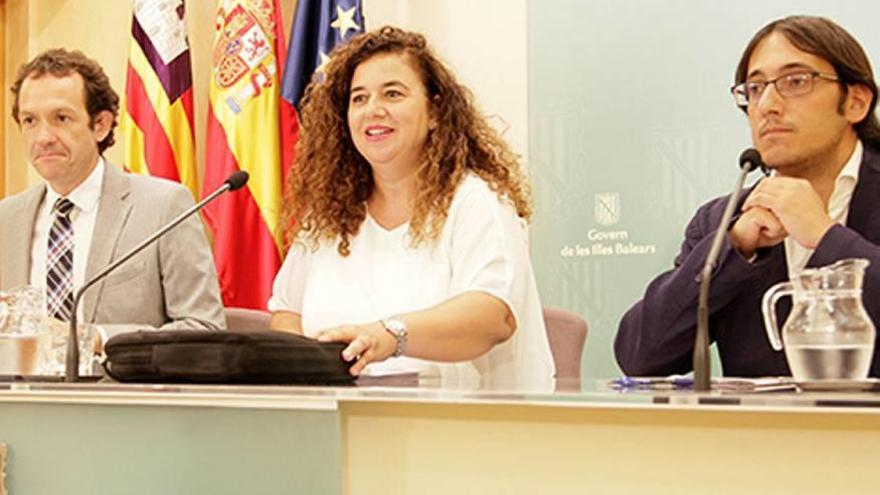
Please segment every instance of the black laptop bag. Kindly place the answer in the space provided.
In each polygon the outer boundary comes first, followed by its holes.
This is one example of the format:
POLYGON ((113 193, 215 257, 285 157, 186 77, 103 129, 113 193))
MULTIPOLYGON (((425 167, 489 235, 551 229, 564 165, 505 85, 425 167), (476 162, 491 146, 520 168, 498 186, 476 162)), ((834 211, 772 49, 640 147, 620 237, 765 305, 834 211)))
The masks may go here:
POLYGON ((215 384, 286 384, 309 385, 346 385, 354 383, 348 371, 351 364, 344 361, 340 355, 346 343, 324 343, 304 336, 278 331, 249 331, 165 330, 160 331, 142 331, 122 333, 109 338, 104 347, 106 358, 104 365, 107 375, 120 382, 215 384))

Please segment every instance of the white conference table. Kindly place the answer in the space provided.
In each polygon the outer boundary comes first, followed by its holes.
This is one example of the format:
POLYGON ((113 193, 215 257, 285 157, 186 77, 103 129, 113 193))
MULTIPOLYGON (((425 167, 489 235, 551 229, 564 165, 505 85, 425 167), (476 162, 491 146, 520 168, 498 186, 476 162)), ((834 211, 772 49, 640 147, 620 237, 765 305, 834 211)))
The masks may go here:
POLYGON ((28 383, 0 383, 0 443, 7 444, 6 483, 10 494, 273 494, 596 493, 722 493, 876 493, 876 466, 880 450, 880 394, 862 392, 702 393, 670 391, 612 391, 597 382, 585 383, 581 390, 566 392, 442 389, 427 381, 415 386, 302 387, 28 383))

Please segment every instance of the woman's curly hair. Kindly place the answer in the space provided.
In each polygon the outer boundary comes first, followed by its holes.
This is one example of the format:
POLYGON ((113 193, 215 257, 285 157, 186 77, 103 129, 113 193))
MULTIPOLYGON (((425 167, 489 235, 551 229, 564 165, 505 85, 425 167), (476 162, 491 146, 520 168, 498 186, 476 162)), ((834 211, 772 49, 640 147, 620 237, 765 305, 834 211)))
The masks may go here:
POLYGON ((417 171, 417 183, 409 232, 412 245, 436 241, 442 231, 454 193, 468 170, 481 177, 500 198, 510 201, 521 218, 528 219, 531 214, 531 201, 528 183, 517 157, 474 107, 472 95, 433 54, 422 35, 387 26, 378 30, 356 36, 335 50, 323 73, 323 79, 315 78, 308 87, 301 101, 301 132, 296 146, 293 170, 288 177, 284 195, 283 222, 287 246, 295 240, 303 240, 315 245, 323 241, 338 241, 337 249, 341 256, 349 256, 351 238, 356 236, 367 214, 367 200, 375 190, 371 167, 355 148, 347 121, 351 81, 355 70, 361 63, 378 54, 402 54, 421 77, 437 126, 427 134, 422 162, 417 171))

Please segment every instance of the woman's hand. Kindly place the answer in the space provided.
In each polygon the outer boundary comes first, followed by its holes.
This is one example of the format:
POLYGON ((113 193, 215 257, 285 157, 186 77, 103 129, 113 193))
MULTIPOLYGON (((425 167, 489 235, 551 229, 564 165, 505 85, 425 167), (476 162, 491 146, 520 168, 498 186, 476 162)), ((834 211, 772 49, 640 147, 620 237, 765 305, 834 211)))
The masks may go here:
MULTIPOLYGON (((459 362, 473 360, 486 353, 496 345, 509 339, 516 330, 516 321, 507 304, 495 296, 483 292, 467 291, 430 308, 394 316, 404 321, 408 329, 406 345, 406 355, 413 358, 444 362, 459 362)), ((394 355, 397 350, 397 339, 379 322, 358 325, 344 325, 323 330, 315 335, 316 340, 327 342, 345 342, 349 344, 342 353, 343 359, 349 362, 357 360, 350 369, 351 374, 358 376, 368 363, 382 361, 394 355)))
POLYGON ((316 336, 319 341, 326 342, 345 342, 349 344, 342 352, 343 359, 348 362, 356 360, 350 369, 350 373, 354 376, 358 376, 368 363, 383 361, 393 355, 397 348, 397 339, 385 329, 381 323, 375 322, 361 325, 345 325, 320 331, 316 336))

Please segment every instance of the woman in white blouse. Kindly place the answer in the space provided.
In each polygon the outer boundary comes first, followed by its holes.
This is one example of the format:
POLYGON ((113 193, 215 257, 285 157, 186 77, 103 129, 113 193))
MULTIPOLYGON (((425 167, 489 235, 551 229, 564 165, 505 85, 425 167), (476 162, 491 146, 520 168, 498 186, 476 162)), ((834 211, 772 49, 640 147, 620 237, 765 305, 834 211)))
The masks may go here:
POLYGON ((370 363, 369 371, 418 370, 423 374, 437 374, 448 384, 481 380, 482 386, 515 388, 545 386, 552 379, 553 367, 528 251, 526 223, 531 211, 527 180, 513 153, 475 110, 470 93, 432 53, 421 35, 387 27, 357 36, 334 52, 321 80, 308 86, 301 110, 302 126, 287 190, 284 214, 291 246, 276 280, 269 304, 272 328, 328 340, 349 342, 342 358, 356 361, 350 370, 357 376, 370 363))

